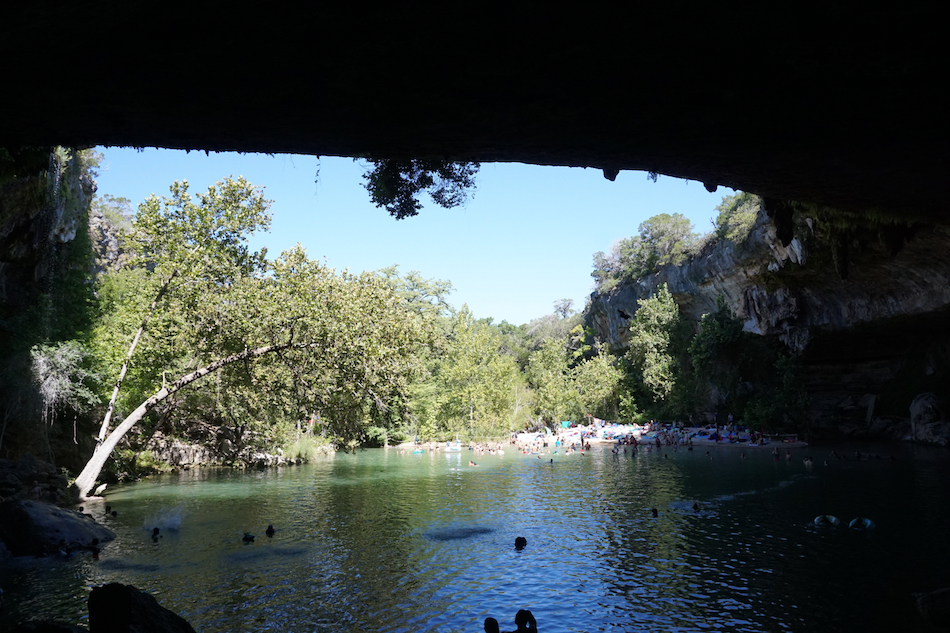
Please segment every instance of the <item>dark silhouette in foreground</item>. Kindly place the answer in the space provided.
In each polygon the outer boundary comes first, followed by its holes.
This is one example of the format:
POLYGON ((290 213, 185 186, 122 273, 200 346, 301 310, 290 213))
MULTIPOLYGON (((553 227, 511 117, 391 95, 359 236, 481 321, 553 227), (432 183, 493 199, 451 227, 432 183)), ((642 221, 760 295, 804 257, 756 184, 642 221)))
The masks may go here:
MULTIPOLYGON (((518 629, 510 633, 537 633, 537 624, 535 618, 529 610, 522 609, 518 611, 515 617, 515 623, 518 629)), ((495 618, 487 617, 484 622, 484 627, 485 633, 501 633, 498 622, 495 618)))

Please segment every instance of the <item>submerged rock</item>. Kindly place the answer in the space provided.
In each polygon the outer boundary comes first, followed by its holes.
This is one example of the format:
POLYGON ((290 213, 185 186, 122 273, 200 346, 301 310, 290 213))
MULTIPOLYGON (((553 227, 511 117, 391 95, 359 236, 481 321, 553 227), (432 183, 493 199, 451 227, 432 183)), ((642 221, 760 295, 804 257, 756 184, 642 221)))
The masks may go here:
POLYGON ((195 633, 194 629, 184 618, 161 606, 154 597, 130 585, 112 583, 93 589, 88 600, 90 633, 195 633))
POLYGON ((3 502, 0 506, 0 541, 13 556, 29 555, 40 556, 57 553, 62 547, 81 548, 90 546, 94 538, 103 543, 114 539, 115 535, 111 530, 99 524, 91 517, 74 510, 62 508, 52 504, 33 500, 3 502))

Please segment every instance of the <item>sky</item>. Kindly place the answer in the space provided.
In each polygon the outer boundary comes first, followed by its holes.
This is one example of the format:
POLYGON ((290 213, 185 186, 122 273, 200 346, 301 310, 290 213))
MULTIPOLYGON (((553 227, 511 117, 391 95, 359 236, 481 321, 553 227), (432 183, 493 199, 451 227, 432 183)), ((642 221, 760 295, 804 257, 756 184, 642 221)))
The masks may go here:
POLYGON ((98 193, 128 198, 134 208, 151 194, 168 195, 168 188, 175 180, 187 180, 194 194, 227 177, 242 175, 273 200, 271 232, 252 236, 251 248, 266 247, 272 257, 300 242, 311 258, 320 258, 333 268, 357 273, 397 265, 402 273, 417 271, 425 278, 449 280, 455 288, 448 301, 457 309, 466 303, 473 315, 519 325, 553 312, 555 301, 573 299, 575 310, 582 310, 593 288, 592 265, 594 252, 608 252, 617 240, 637 234, 639 224, 653 215, 682 213, 699 233, 710 232, 716 206, 734 191, 722 188, 710 195, 701 183, 661 176, 653 183, 644 172, 621 172, 614 183, 606 180, 600 170, 505 163, 482 164, 474 195, 464 206, 448 209, 437 206, 424 194, 419 215, 398 221, 370 202, 368 191, 363 188, 365 165, 346 158, 288 155, 188 152, 162 149, 98 148, 104 155, 98 179, 98 193))

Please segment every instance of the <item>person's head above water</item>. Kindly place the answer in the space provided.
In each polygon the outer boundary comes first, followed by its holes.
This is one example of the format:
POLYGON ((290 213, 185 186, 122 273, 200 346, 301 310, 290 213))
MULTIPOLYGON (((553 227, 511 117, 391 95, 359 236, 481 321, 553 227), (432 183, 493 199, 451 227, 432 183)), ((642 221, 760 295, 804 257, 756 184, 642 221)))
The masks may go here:
POLYGON ((515 548, 518 550, 524 549, 527 545, 527 541, 525 537, 520 536, 515 538, 515 548))
POLYGON ((536 620, 530 611, 522 609, 518 611, 515 617, 515 624, 516 622, 518 632, 537 632, 537 627, 536 620))

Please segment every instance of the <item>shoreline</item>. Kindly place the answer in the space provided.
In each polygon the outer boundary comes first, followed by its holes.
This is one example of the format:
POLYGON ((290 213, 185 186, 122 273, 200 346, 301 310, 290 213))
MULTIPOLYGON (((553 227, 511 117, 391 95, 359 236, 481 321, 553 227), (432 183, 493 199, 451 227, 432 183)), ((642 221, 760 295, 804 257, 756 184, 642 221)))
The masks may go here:
MULTIPOLYGON (((743 441, 731 442, 727 440, 715 441, 704 437, 692 437, 692 446, 761 449, 766 449, 770 452, 775 448, 795 449, 808 447, 810 443, 800 440, 768 440, 763 444, 753 445, 749 443, 747 437, 741 437, 743 441)), ((418 444, 411 442, 389 445, 383 448, 402 450, 414 450, 419 449, 440 451, 445 449, 445 442, 437 442, 431 441, 418 444)), ((617 444, 616 438, 589 437, 584 440, 592 445, 605 446, 617 444)), ((513 447, 518 446, 509 439, 499 438, 490 442, 492 444, 499 443, 504 447, 513 447)), ((649 444, 654 445, 654 439, 638 439, 639 445, 649 444)), ((699 427, 691 427, 683 430, 690 434, 698 432, 699 427)), ((673 449, 673 447, 664 443, 661 448, 673 449)), ((677 446, 683 449, 686 445, 681 443, 677 446)), ((471 442, 464 447, 471 448, 471 442)))

